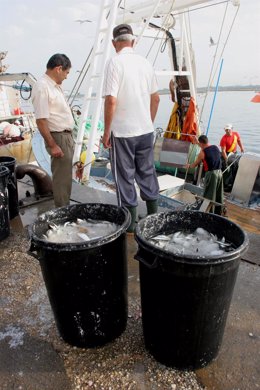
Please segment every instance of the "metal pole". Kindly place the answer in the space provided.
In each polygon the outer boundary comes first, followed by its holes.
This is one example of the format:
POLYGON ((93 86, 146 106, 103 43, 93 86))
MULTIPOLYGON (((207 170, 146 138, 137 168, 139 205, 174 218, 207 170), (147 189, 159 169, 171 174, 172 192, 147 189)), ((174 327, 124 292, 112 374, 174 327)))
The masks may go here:
POLYGON ((230 163, 230 165, 228 165, 226 169, 223 171, 222 172, 223 175, 234 163, 240 159, 241 155, 240 155, 234 159, 233 162, 230 163))
POLYGON ((208 134, 209 129, 212 116, 215 102, 218 89, 219 82, 222 69, 223 63, 223 58, 222 58, 219 72, 217 82, 215 89, 214 97, 213 100, 211 108, 210 115, 208 123, 206 133, 206 137, 208 134))

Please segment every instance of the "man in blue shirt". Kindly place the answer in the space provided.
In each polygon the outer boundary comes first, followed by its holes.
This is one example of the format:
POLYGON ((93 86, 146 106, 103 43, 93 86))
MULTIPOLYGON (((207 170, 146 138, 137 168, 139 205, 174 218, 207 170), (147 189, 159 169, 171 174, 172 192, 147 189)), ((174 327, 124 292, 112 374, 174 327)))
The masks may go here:
MULTIPOLYGON (((202 148, 195 162, 191 164, 187 164, 185 168, 194 168, 203 162, 203 166, 206 173, 205 174, 204 191, 203 196, 206 198, 218 203, 223 204, 224 198, 223 180, 221 168, 221 153, 219 149, 216 145, 210 145, 208 139, 207 135, 202 135, 198 138, 199 146, 202 148)), ((222 206, 212 206, 212 212, 221 215, 222 213, 222 206)))

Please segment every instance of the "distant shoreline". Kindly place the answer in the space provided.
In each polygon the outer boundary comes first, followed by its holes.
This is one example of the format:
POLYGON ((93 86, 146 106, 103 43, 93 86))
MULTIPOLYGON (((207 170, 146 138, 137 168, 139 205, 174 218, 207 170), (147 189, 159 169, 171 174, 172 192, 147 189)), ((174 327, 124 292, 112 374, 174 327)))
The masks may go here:
MULTIPOLYGON (((241 92, 246 91, 250 91, 254 93, 260 92, 260 85, 255 85, 251 86, 233 86, 221 87, 221 85, 218 89, 218 92, 232 92, 236 91, 241 92)), ((160 95, 170 95, 170 93, 169 89, 165 88, 158 91, 160 95)), ((198 92, 196 93, 206 93, 207 91, 207 87, 197 87, 196 91, 198 92)), ((76 99, 80 99, 78 98, 84 98, 85 95, 81 93, 77 93, 76 99)), ((216 88, 212 87, 208 90, 211 92, 215 92, 215 89, 216 88)), ((69 95, 69 91, 66 91, 66 94, 69 95)), ((94 93, 93 96, 95 96, 94 93)))
MULTIPOLYGON (((237 92, 250 91, 256 93, 259 91, 260 93, 260 85, 252 85, 248 86, 233 86, 221 87, 221 85, 218 89, 218 92, 230 92, 239 91, 237 92)), ((207 87, 197 87, 196 91, 198 92, 196 93, 206 93, 207 91, 207 87)), ((163 95, 167 94, 171 94, 170 93, 169 89, 165 88, 161 90, 159 90, 159 94, 163 95)), ((215 92, 215 88, 213 87, 212 87, 208 90, 211 92, 215 92)))

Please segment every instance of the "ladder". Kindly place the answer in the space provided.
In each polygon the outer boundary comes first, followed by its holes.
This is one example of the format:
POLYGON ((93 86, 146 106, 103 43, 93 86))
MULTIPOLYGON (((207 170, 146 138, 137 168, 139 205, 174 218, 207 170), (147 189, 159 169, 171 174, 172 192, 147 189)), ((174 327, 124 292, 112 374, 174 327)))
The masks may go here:
MULTIPOLYGON (((102 4, 100 8, 100 12, 95 41, 89 61, 86 81, 87 89, 84 100, 73 160, 74 167, 80 160, 80 156, 83 144, 86 121, 91 117, 91 129, 88 141, 86 157, 82 176, 84 182, 89 180, 92 157, 97 135, 98 122, 100 118, 102 103, 102 90, 105 66, 109 56, 112 47, 111 42, 113 26, 117 23, 132 23, 139 24, 141 28, 135 41, 137 42, 141 39, 153 16, 157 14, 167 14, 167 12, 175 11, 175 3, 171 0, 151 0, 137 4, 130 10, 126 10, 122 7, 120 7, 121 1, 103 0, 102 4)), ((196 95, 192 65, 191 56, 190 44, 188 40, 187 26, 184 16, 181 17, 182 36, 180 42, 181 47, 180 52, 180 59, 179 69, 173 69, 169 71, 155 71, 156 75, 171 78, 174 76, 187 76, 189 81, 190 91, 190 95, 193 96, 196 103, 196 95), (182 71, 182 65, 185 60, 186 71, 182 71)), ((195 0, 183 0, 188 5, 195 0)), ((76 180, 76 167, 73 173, 76 180)), ((199 0, 203 2, 207 0, 199 0)))
MULTIPOLYGON (((176 80, 177 77, 186 77, 188 82, 187 88, 185 90, 181 90, 181 92, 189 93, 190 97, 194 98, 196 105, 196 97, 195 74, 195 69, 193 65, 193 54, 189 37, 189 27, 184 12, 179 16, 180 28, 180 37, 177 38, 179 51, 178 60, 178 64, 174 64, 174 61, 172 61, 172 68, 168 70, 155 70, 157 77, 165 77, 171 80, 176 80)), ((168 38, 168 44, 170 52, 172 50, 170 41, 168 38)))
MULTIPOLYGON (((178 69, 174 69, 173 63, 171 70, 167 70, 155 71, 156 75, 160 77, 165 77, 172 78, 176 76, 186 76, 189 83, 189 90, 186 91, 196 100, 195 76, 192 61, 192 56, 191 43, 189 40, 190 33, 188 24, 185 16, 185 12, 188 8, 197 4, 208 2, 208 0, 154 0, 156 1, 146 0, 146 1, 131 7, 131 10, 124 11, 124 14, 125 23, 140 23, 145 20, 145 23, 142 23, 141 31, 136 40, 136 44, 144 33, 145 29, 149 26, 149 23, 155 14, 165 15, 165 20, 169 19, 169 15, 172 14, 174 18, 174 12, 181 11, 179 16, 181 30, 180 43, 180 51, 178 69), (182 70, 185 62, 186 70, 182 70)), ((121 9, 118 14, 123 13, 121 9)), ((163 32, 164 28, 160 31, 163 32)))
POLYGON ((80 123, 79 126, 73 159, 74 166, 80 159, 86 122, 91 114, 91 129, 88 141, 86 158, 84 171, 84 176, 88 181, 93 150, 97 134, 98 120, 99 122, 102 103, 102 90, 105 66, 110 53, 112 32, 116 19, 118 5, 118 1, 110 0, 103 0, 100 9, 99 19, 97 27, 97 31, 93 48, 90 60, 89 68, 86 80, 87 89, 83 105, 80 123))

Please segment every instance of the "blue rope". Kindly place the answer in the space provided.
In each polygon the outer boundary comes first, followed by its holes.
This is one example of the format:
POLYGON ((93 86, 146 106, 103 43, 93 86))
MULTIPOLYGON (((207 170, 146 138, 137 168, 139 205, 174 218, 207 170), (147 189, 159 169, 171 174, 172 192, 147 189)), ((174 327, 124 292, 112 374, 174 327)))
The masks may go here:
POLYGON ((208 133, 211 121, 212 116, 215 103, 216 97, 218 90, 219 82, 222 69, 223 63, 223 58, 222 58, 219 72, 217 82, 215 89, 214 97, 213 100, 210 113, 209 119, 206 132, 206 137, 208 134, 208 133))

